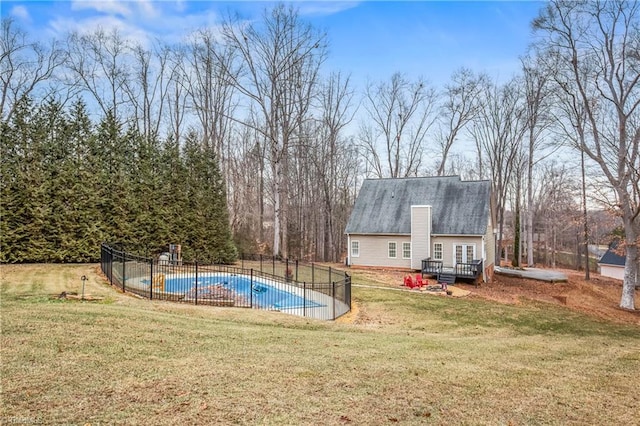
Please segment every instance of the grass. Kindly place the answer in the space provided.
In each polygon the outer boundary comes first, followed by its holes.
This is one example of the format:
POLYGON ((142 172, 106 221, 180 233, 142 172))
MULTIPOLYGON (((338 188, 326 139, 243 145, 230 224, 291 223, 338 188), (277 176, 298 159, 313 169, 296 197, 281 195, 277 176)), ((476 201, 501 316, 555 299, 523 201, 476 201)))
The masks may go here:
POLYGON ((640 369, 640 329, 600 322, 554 305, 537 304, 503 305, 478 300, 444 298, 414 293, 355 287, 352 293, 358 309, 353 322, 322 322, 266 311, 184 305, 144 300, 121 294, 102 282, 94 265, 4 265, 0 266, 2 322, 1 346, 1 423, 86 424, 413 424, 631 424, 637 421, 640 403, 637 397, 637 373, 640 369), (63 291, 81 292, 80 275, 88 275, 87 293, 105 298, 98 302, 66 301, 51 297, 63 291))

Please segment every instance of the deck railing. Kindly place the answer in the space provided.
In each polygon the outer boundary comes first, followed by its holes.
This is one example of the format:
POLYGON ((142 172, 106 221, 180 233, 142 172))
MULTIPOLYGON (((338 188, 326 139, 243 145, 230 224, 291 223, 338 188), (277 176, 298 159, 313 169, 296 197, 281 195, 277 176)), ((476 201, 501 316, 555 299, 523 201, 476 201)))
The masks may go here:
POLYGON ((431 258, 422 259, 422 274, 436 276, 439 281, 442 274, 446 274, 451 275, 455 275, 456 278, 470 279, 477 280, 481 275, 483 271, 483 260, 479 259, 464 263, 457 263, 454 268, 449 268, 449 270, 443 266, 443 262, 439 260, 431 260, 431 258))
POLYGON ((467 263, 460 263, 456 264, 455 269, 455 273, 457 277, 466 278, 470 278, 477 279, 482 272, 483 268, 483 262, 480 258, 480 260, 473 260, 467 263))
POLYGON ((443 266, 443 262, 438 260, 431 260, 431 258, 427 258, 422 260, 422 274, 427 275, 434 275, 436 276, 442 273, 443 266))

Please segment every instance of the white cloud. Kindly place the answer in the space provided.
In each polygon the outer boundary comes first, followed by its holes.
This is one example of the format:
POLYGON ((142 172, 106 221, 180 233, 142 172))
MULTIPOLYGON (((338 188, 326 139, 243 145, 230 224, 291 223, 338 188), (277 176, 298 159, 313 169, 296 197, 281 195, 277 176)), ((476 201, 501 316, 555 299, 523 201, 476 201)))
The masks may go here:
POLYGON ((29 13, 25 6, 19 5, 15 6, 11 9, 10 15, 21 20, 25 22, 31 22, 31 18, 29 13))
POLYGON ((358 1, 301 1, 295 4, 299 9, 300 14, 302 15, 325 16, 335 14, 358 6, 362 2, 358 1))
MULTIPOLYGON (((116 29, 124 39, 148 47, 157 39, 169 44, 183 41, 188 34, 195 30, 205 27, 216 29, 220 24, 220 15, 213 9, 205 7, 197 13, 186 14, 175 12, 175 8, 181 5, 164 2, 153 2, 146 0, 127 3, 133 7, 121 13, 106 13, 107 9, 113 11, 118 10, 118 3, 111 1, 109 6, 105 6, 100 10, 94 9, 86 10, 85 17, 79 17, 77 13, 69 15, 51 17, 47 25, 49 33, 56 38, 61 39, 65 37, 68 32, 77 32, 81 34, 93 33, 98 27, 108 32, 116 29)), ((82 3, 80 7, 97 3, 84 1, 75 3, 82 3)))
POLYGON ((154 8, 151 0, 138 0, 136 3, 142 15, 147 19, 152 18, 159 16, 160 12, 154 8))
POLYGON ((76 32, 81 35, 93 33, 99 28, 107 32, 117 30, 122 38, 134 44, 139 43, 143 46, 148 46, 152 37, 146 32, 140 28, 114 16, 98 16, 81 20, 59 17, 49 22, 49 26, 56 38, 63 39, 68 32, 76 32))
POLYGON ((113 15, 117 14, 126 17, 131 15, 131 11, 128 6, 132 3, 130 1, 112 0, 100 0, 96 1, 92 0, 73 0, 71 4, 71 9, 75 11, 80 10, 94 10, 103 13, 113 15))

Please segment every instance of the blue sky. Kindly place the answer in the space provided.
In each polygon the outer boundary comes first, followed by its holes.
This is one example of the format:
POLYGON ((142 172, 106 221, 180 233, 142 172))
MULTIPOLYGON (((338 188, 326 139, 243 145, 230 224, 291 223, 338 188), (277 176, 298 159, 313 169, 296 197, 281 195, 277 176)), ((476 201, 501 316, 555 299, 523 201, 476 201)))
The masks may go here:
MULTIPOLYGON (((402 72, 413 78, 421 76, 439 86, 445 84, 452 72, 462 66, 487 73, 494 78, 506 79, 517 71, 520 57, 532 41, 530 22, 537 14, 542 2, 510 1, 491 2, 487 1, 465 2, 408 1, 403 2, 363 1, 294 1, 304 18, 318 28, 326 31, 330 42, 330 53, 325 66, 326 71, 338 70, 352 74, 353 81, 362 86, 367 80, 378 81, 387 79, 396 71, 402 72)), ((216 26, 227 10, 237 11, 248 20, 258 18, 264 9, 271 6, 274 2, 260 1, 219 2, 215 1, 153 1, 149 0, 55 1, 3 0, 0 4, 2 17, 11 16, 30 33, 44 39, 55 37, 62 38, 68 30, 91 31, 99 25, 105 28, 118 27, 123 34, 135 39, 146 41, 156 38, 169 42, 177 42, 191 30, 205 26, 216 26)))

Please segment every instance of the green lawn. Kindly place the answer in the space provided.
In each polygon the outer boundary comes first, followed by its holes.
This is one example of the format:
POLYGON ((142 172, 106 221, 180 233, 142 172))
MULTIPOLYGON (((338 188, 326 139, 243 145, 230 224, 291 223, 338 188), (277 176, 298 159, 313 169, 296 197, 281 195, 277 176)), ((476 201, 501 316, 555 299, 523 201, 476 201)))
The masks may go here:
POLYGON ((637 424, 639 417, 640 328, 599 322, 554 305, 538 304, 503 305, 472 299, 453 299, 406 292, 361 288, 352 289, 359 310, 353 323, 314 321, 278 313, 244 309, 184 305, 144 300, 121 294, 103 283, 95 265, 2 265, 1 274, 1 423, 84 424, 370 424, 637 424), (52 297, 62 291, 80 292, 80 275, 88 275, 87 293, 104 298, 98 302, 63 301, 52 297))

